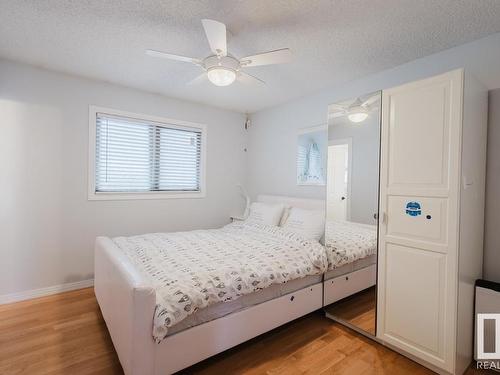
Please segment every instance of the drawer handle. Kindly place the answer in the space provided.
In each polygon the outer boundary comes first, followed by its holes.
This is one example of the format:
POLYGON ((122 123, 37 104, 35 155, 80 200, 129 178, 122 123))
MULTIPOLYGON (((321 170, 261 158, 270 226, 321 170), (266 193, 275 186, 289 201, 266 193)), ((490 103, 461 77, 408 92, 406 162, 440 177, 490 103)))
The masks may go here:
POLYGON ((295 298, 293 295, 290 297, 290 301, 293 301, 295 298))
POLYGON ((347 276, 345 278, 347 282, 349 279, 349 277, 347 276))

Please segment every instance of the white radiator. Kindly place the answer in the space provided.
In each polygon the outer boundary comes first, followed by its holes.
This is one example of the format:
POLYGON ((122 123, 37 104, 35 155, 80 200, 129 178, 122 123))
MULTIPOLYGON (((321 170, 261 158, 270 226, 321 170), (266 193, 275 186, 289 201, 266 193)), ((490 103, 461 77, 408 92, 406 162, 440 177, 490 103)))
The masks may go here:
POLYGON ((497 283, 484 280, 477 280, 475 291, 475 328, 476 332, 475 337, 475 353, 474 358, 476 359, 478 368, 487 368, 500 371, 500 283, 497 283))

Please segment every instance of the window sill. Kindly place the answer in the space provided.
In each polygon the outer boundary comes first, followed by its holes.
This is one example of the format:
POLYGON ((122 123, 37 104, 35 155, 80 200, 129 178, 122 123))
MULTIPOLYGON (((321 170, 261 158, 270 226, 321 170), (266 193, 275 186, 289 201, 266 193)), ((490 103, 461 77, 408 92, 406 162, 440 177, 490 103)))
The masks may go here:
POLYGON ((130 192, 90 192, 88 196, 88 201, 100 201, 123 200, 141 200, 164 199, 196 199, 206 197, 204 192, 161 192, 136 192, 138 193, 130 192))

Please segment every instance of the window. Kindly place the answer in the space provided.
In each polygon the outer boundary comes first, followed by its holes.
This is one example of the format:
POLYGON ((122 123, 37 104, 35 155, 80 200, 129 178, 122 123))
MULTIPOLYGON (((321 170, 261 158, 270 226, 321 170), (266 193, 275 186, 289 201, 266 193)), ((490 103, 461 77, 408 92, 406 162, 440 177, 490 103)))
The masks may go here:
POLYGON ((137 115, 99 108, 90 107, 90 174, 89 199, 120 199, 190 197, 204 197, 204 151, 205 127, 201 125, 137 115))
POLYGON ((303 129, 299 131, 297 142, 297 185, 325 185, 325 165, 326 147, 327 131, 325 126, 317 126, 303 129))

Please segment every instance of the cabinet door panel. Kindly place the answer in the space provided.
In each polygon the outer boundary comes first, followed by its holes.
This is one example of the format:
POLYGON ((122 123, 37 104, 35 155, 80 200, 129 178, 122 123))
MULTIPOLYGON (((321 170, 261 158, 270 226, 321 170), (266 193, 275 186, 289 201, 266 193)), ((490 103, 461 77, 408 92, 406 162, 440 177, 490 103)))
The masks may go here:
POLYGON ((445 269, 445 255, 397 245, 388 244, 386 254, 385 322, 386 334, 397 340, 402 340, 412 344, 416 347, 439 358, 443 358, 443 344, 442 337, 443 333, 444 303, 443 296, 445 292, 444 277, 445 269), (408 277, 408 269, 413 269, 412 277, 408 277), (409 324, 410 322, 419 324, 409 324))
POLYGON ((419 240, 428 241, 432 243, 443 244, 447 244, 447 205, 448 199, 444 198, 432 198, 409 196, 389 196, 387 204, 387 214, 390 219, 387 224, 387 235, 419 240))
POLYGON ((389 186, 398 185, 410 185, 414 184, 427 187, 447 187, 448 154, 449 136, 449 114, 447 110, 449 106, 449 93, 450 87, 449 82, 444 81, 439 83, 432 83, 410 90, 402 90, 394 92, 389 98, 390 133, 389 142, 389 186))

